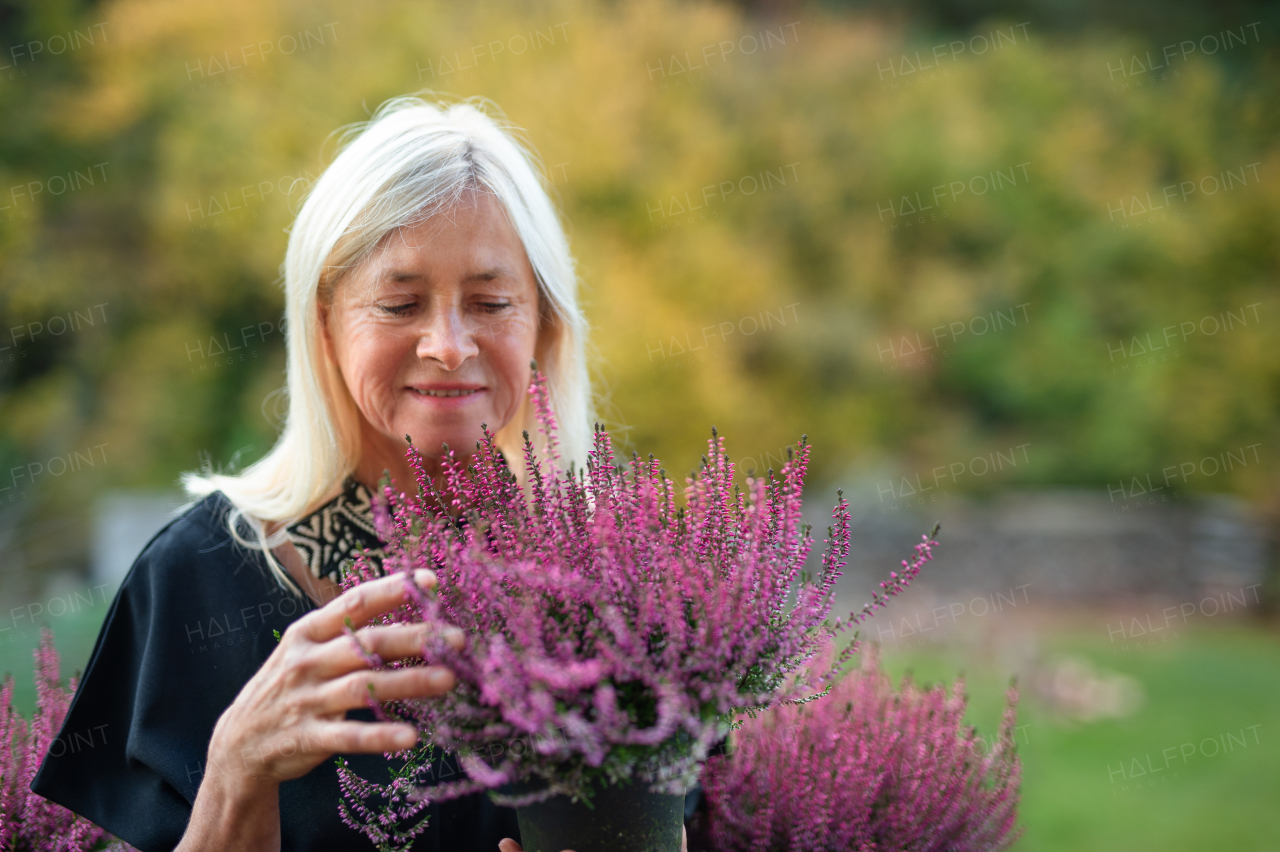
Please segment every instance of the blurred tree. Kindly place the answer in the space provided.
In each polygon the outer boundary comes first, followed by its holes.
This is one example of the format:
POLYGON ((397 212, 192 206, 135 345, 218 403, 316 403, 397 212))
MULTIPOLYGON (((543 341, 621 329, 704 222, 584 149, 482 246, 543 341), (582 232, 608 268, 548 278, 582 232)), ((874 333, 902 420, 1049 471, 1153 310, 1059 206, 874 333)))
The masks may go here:
POLYGON ((0 529, 27 518, 84 518, 90 496, 110 485, 167 485, 206 456, 219 466, 252 461, 269 446, 278 423, 284 352, 278 275, 292 215, 334 151, 331 133, 391 96, 424 89, 493 98, 532 137, 564 209, 594 326, 602 416, 675 471, 694 467, 711 423, 729 437, 731 453, 765 466, 804 431, 816 445, 815 464, 829 476, 888 458, 915 472, 1029 444, 1031 463, 959 487, 1060 483, 1099 487, 1259 444, 1256 459, 1215 476, 1189 473, 1185 487, 1265 498, 1275 479, 1280 327, 1276 299, 1279 191, 1275 29, 1259 7, 1179 5, 1157 19, 1140 18, 1148 3, 1119 3, 1083 15, 1045 4, 917 4, 918 20, 879 6, 772 6, 752 17, 735 5, 638 0, 628 2, 299 4, 236 0, 210 7, 171 0, 127 0, 86 6, 64 1, 0 6, 0 116, 0 464, 0 529), (1233 31, 1230 52, 1177 54, 1148 69, 1167 43, 1233 31), (104 463, 55 476, 51 460, 97 447, 104 463), (57 54, 55 38, 97 35, 57 54))

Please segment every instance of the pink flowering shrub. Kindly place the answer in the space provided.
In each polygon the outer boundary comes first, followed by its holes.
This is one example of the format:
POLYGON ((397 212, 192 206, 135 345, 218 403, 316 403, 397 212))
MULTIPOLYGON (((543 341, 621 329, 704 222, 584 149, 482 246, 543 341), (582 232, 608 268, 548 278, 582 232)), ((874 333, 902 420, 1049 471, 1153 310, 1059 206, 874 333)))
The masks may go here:
POLYGON ((803 697, 826 682, 854 647, 825 671, 788 679, 835 633, 861 621, 908 585, 935 545, 928 535, 862 611, 832 623, 828 618, 850 544, 850 516, 843 496, 835 508, 818 577, 801 572, 813 542, 801 515, 801 492, 811 450, 802 440, 782 470, 735 485, 734 468, 714 430, 701 469, 687 480, 678 506, 675 485, 653 457, 617 464, 607 432, 597 428, 585 471, 560 468, 554 424, 540 373, 530 389, 549 459, 539 459, 526 433, 523 486, 509 469, 488 432, 466 466, 450 451, 443 460, 444 483, 440 490, 424 473, 416 447, 409 454, 419 478, 420 498, 385 491, 375 515, 386 555, 381 566, 359 559, 343 585, 349 587, 388 572, 406 572, 406 604, 385 620, 457 624, 468 639, 461 652, 434 637, 423 650, 426 660, 453 668, 459 685, 439 700, 390 702, 375 711, 414 722, 429 743, 456 754, 467 777, 413 792, 414 772, 402 772, 391 786, 372 785, 340 769, 345 799, 381 798, 379 807, 342 803, 342 816, 385 848, 397 848, 396 819, 413 814, 421 794, 439 801, 487 789, 501 805, 521 806, 558 794, 586 798, 592 783, 642 777, 654 792, 682 793, 694 783, 711 747, 728 733, 733 716, 803 697), (425 594, 407 579, 417 567, 437 570, 439 588, 425 594), (533 784, 533 793, 500 789, 516 782, 533 784))
POLYGON ((72 677, 65 692, 60 685, 60 664, 51 631, 44 627, 39 647, 34 651, 37 700, 34 717, 29 723, 12 707, 13 677, 7 675, 0 690, 0 850, 7 852, 79 852, 92 849, 129 850, 134 848, 110 835, 90 821, 55 803, 41 797, 30 790, 30 784, 63 723, 76 687, 76 678, 72 677))
POLYGON ((808 704, 775 706, 735 731, 731 752, 708 760, 701 780, 708 805, 708 837, 717 852, 846 852, 869 850, 906 850, 910 852, 973 852, 1008 848, 1019 835, 1015 828, 1021 765, 1014 745, 1017 693, 1011 686, 997 739, 989 746, 962 722, 967 703, 962 680, 956 680, 949 698, 941 685, 922 690, 907 677, 897 692, 879 666, 875 652, 865 653, 861 670, 842 679, 827 696, 808 704))

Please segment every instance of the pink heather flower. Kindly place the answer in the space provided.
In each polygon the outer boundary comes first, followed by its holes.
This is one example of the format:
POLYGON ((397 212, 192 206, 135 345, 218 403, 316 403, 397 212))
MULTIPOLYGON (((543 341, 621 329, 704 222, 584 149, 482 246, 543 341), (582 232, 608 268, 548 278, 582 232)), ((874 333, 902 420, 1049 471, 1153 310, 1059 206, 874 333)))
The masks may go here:
POLYGON ((734 734, 731 753, 709 759, 701 778, 708 805, 710 843, 721 852, 856 852, 863 850, 909 850, 913 852, 973 852, 1007 849, 1021 833, 1015 829, 1021 766, 1013 741, 1018 693, 1011 686, 998 736, 990 748, 963 722, 967 701, 962 680, 957 680, 949 698, 941 685, 923 690, 906 678, 897 692, 879 666, 875 651, 864 654, 861 670, 842 679, 827 696, 802 705, 778 705, 745 722, 734 734))
MULTIPOLYGON (((801 514, 801 493, 811 450, 803 439, 780 471, 735 485, 735 469, 714 429, 701 469, 685 481, 679 506, 675 484, 652 456, 618 464, 607 432, 598 426, 585 470, 558 468, 555 429, 542 375, 536 372, 530 392, 549 460, 538 458, 526 433, 523 483, 510 471, 487 430, 468 464, 446 451, 441 489, 425 476, 417 448, 410 447, 409 460, 418 474, 420 497, 408 498, 384 486, 376 518, 385 553, 381 567, 361 558, 343 582, 347 588, 389 572, 403 572, 406 579, 405 605, 384 620, 458 625, 468 639, 461 651, 434 637, 422 650, 426 662, 448 665, 457 675, 458 686, 442 698, 384 704, 386 716, 413 722, 428 741, 458 755, 467 777, 427 787, 419 793, 439 801, 485 789, 509 807, 559 794, 583 797, 598 779, 644 778, 654 792, 684 793, 737 713, 804 698, 827 683, 852 651, 801 678, 789 678, 838 632, 862 622, 910 583, 936 544, 929 535, 863 609, 833 623, 828 618, 850 545, 850 512, 842 495, 834 510, 818 577, 801 572, 813 543, 801 514), (423 593, 409 579, 417 568, 435 569, 439 589, 423 593), (517 799, 496 790, 512 782, 542 782, 546 788, 517 799)), ((374 784, 366 789, 385 797, 388 791, 374 784)))
POLYGON ((125 852, 134 848, 71 811, 32 792, 29 786, 62 725, 78 682, 72 677, 66 692, 60 686, 60 663, 51 632, 46 626, 35 654, 36 710, 29 724, 12 706, 13 678, 7 675, 0 689, 0 849, 27 852, 80 852, 97 848, 125 852))

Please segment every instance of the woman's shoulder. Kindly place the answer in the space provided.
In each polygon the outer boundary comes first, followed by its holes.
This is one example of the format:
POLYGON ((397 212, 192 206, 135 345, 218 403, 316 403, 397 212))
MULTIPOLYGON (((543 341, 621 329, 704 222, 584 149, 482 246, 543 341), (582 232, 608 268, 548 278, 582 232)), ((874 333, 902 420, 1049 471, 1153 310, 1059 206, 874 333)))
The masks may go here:
POLYGON ((234 507, 221 491, 215 491, 187 506, 164 525, 144 546, 134 563, 134 570, 141 563, 169 562, 178 559, 185 561, 193 559, 224 559, 232 556, 233 549, 246 558, 252 558, 252 552, 234 542, 227 520, 234 507))
MULTIPOLYGON (((256 633, 250 627, 284 626, 307 609, 307 602, 284 590, 269 570, 263 553, 236 540, 227 521, 234 505, 220 492, 212 492, 174 517, 147 542, 125 575, 101 632, 120 631, 138 636, 137 650, 150 646, 172 650, 175 642, 185 656, 226 649, 231 634, 256 633)), ((243 634, 234 638, 243 643, 243 634)))
MULTIPOLYGON (((248 676, 264 660, 276 643, 274 630, 282 633, 287 626, 315 606, 308 600, 282 587, 268 566, 263 553, 236 541, 227 522, 234 507, 221 492, 215 492, 195 503, 158 531, 139 553, 117 592, 101 632, 100 641, 110 634, 128 636, 130 653, 164 670, 176 665, 197 671, 207 666, 248 676)), ((96 647, 89 668, 98 660, 96 647)))
POLYGON ((269 569, 262 551, 247 546, 233 536, 229 521, 234 506, 222 492, 215 491, 192 504, 171 520, 148 541, 125 576, 121 589, 135 596, 168 597, 176 592, 189 601, 194 597, 206 605, 266 598, 278 599, 283 591, 269 569))

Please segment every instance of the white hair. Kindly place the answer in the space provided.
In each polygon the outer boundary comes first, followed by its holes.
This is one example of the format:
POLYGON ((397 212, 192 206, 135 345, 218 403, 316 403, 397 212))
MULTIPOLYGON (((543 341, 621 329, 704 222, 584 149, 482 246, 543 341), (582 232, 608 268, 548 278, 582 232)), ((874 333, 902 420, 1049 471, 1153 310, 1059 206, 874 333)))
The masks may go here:
MULTIPOLYGON (((585 353, 586 323, 577 302, 577 275, 561 220, 548 194, 545 175, 533 149, 491 102, 478 98, 434 104, 418 97, 401 97, 385 102, 369 120, 344 129, 341 151, 311 188, 290 232, 283 270, 285 297, 288 414, 282 431, 271 452, 236 476, 209 471, 184 473, 182 482, 193 501, 220 490, 234 507, 226 519, 231 535, 240 544, 263 552, 272 571, 286 589, 298 589, 270 551, 288 539, 284 528, 336 496, 345 478, 355 470, 361 452, 358 410, 337 367, 327 356, 321 341, 320 310, 344 276, 371 256, 385 236, 452 207, 470 190, 490 192, 502 206, 521 241, 538 283, 541 322, 535 353, 559 427, 560 452, 565 463, 586 458, 592 407, 585 353), (280 525, 268 537, 267 522, 280 525)), ((513 460, 520 457, 523 431, 538 435, 527 397, 514 418, 497 432, 497 445, 513 460)))

